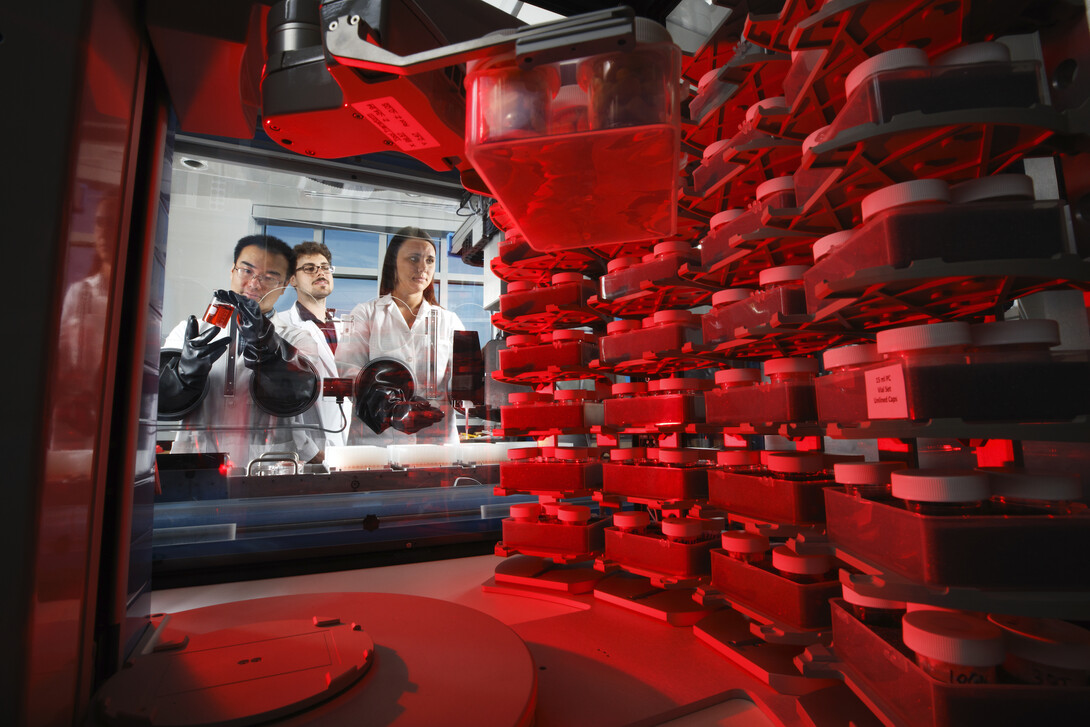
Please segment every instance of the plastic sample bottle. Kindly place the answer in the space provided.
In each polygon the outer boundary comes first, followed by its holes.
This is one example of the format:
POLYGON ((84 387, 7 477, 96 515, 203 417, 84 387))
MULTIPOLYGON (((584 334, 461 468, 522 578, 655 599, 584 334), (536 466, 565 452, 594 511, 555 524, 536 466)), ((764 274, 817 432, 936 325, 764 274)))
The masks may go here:
POLYGON ((862 368, 881 359, 874 344, 855 344, 828 349, 822 355, 822 362, 827 373, 815 379, 815 399, 819 423, 857 424, 867 420, 867 399, 862 368))
POLYGON ((971 420, 973 404, 968 378, 972 375, 968 365, 972 342, 969 324, 958 321, 904 327, 880 331, 876 335, 877 351, 887 365, 874 365, 865 370, 868 401, 868 414, 870 419, 922 419, 940 416, 960 416, 971 420))
POLYGON ((692 544, 699 541, 703 533, 703 526, 699 520, 685 517, 666 517, 660 523, 662 533, 668 541, 687 544, 692 544))
POLYGON ((1019 683, 1071 687, 1090 686, 1090 631, 1067 621, 1051 618, 1040 618, 1003 614, 991 614, 987 619, 1003 631, 1007 655, 1002 667, 1004 675, 1019 683))
POLYGON ((844 602, 848 603, 854 616, 867 625, 875 627, 898 628, 906 612, 906 606, 905 602, 864 595, 857 591, 848 584, 842 584, 844 602))
POLYGON ((722 547, 730 557, 746 563, 753 564, 765 561, 768 556, 770 545, 769 538, 762 534, 739 530, 728 530, 721 534, 722 547))
POLYGON ((650 517, 646 511, 619 511, 614 513, 613 518, 613 526, 622 531, 632 533, 642 533, 650 523, 650 517))
POLYGON ((786 545, 780 545, 772 549, 772 568, 781 575, 799 584, 808 584, 824 582, 831 580, 835 577, 833 560, 829 555, 816 553, 810 554, 802 554, 798 553, 786 545))
POLYGON ((997 682, 997 667, 1004 662, 1005 652, 1003 635, 999 628, 985 619, 968 613, 932 610, 916 610, 907 613, 902 620, 902 636, 905 646, 915 652, 917 664, 930 676, 939 681, 954 684, 988 684, 997 682))
POLYGON ((582 526, 587 524, 591 517, 591 512, 589 507, 585 505, 568 504, 558 505, 556 516, 560 523, 582 526))
POLYGON ((521 522, 537 522, 542 513, 542 507, 540 503, 534 502, 528 502, 526 503, 518 503, 510 505, 510 517, 514 520, 521 522))
POLYGON ((919 469, 904 469, 891 472, 891 492, 893 497, 902 500, 906 509, 925 515, 933 516, 981 514, 984 502, 991 496, 987 475, 982 472, 969 470, 919 469))
POLYGON ((883 500, 891 498, 891 473, 907 467, 903 462, 840 462, 833 465, 834 478, 837 483, 844 486, 847 493, 864 499, 883 500))

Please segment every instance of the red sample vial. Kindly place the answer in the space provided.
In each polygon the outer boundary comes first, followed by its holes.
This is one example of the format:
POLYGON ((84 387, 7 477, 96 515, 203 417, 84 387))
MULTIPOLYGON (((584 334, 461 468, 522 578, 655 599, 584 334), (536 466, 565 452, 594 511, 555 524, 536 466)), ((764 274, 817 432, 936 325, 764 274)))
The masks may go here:
POLYGON ((233 305, 213 296, 202 318, 206 322, 220 328, 227 328, 234 310, 233 305))
POLYGON ((1090 631, 1073 623, 1053 618, 1041 618, 1004 614, 990 614, 988 620, 1000 628, 1003 633, 1007 654, 1001 670, 1006 679, 1017 683, 1069 687, 1090 687, 1090 631))
POLYGON ((843 485, 847 493, 864 499, 881 500, 886 500, 892 497, 891 484, 891 473, 906 468, 905 464, 901 462, 840 462, 833 465, 834 478, 837 484, 843 485))
POLYGON ((990 491, 987 474, 972 470, 923 469, 903 469, 891 472, 891 492, 893 497, 902 500, 906 509, 925 515, 965 515, 980 514, 990 495, 990 491))
POLYGON ((732 558, 745 563, 754 564, 764 562, 768 556, 770 545, 769 538, 762 534, 739 530, 728 530, 721 533, 721 542, 723 550, 732 558))
POLYGON ((999 628, 984 618, 969 613, 933 610, 916 610, 905 614, 902 620, 902 636, 904 644, 915 653, 916 661, 923 671, 938 681, 953 684, 990 684, 997 682, 997 667, 1004 662, 1005 652, 1003 635, 999 628))

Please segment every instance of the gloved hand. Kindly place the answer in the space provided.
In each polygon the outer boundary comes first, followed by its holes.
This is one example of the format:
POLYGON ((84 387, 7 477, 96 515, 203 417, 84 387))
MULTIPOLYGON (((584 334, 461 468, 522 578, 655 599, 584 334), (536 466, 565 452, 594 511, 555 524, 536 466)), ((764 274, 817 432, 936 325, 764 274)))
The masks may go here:
POLYGON ((372 362, 361 371, 355 383, 355 415, 378 435, 391 426, 407 434, 412 434, 442 419, 445 415, 442 411, 431 406, 426 400, 414 396, 415 386, 411 374, 407 368, 396 361, 383 359, 372 362))
POLYGON ((231 303, 238 313, 239 335, 243 356, 248 366, 254 363, 264 361, 281 353, 278 349, 281 342, 270 319, 261 311, 258 302, 234 291, 216 290, 214 296, 231 303))
POLYGON ((161 362, 159 386, 159 411, 164 418, 180 418, 196 407, 203 398, 207 389, 208 374, 216 360, 223 355, 229 344, 228 337, 216 340, 221 329, 212 326, 203 333, 199 333, 199 325, 195 316, 190 316, 187 324, 182 348, 179 354, 169 355, 161 362))
POLYGON ((394 429, 409 434, 413 434, 442 420, 445 416, 443 411, 434 407, 426 400, 419 397, 415 397, 409 401, 397 403, 393 408, 390 415, 390 424, 394 429))

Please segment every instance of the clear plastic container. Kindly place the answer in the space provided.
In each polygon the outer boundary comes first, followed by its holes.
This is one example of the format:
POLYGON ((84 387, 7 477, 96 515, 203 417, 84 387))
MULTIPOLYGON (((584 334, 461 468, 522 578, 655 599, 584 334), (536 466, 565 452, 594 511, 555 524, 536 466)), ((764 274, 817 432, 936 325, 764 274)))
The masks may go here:
POLYGON ((702 341, 699 317, 686 310, 663 310, 643 319, 639 325, 633 325, 634 321, 614 321, 607 325, 607 335, 599 339, 599 359, 602 364, 613 364, 642 359, 647 352, 664 352, 679 351, 687 344, 699 345, 702 341))
POLYGON ((984 504, 991 495, 987 476, 980 472, 969 470, 917 469, 901 469, 890 473, 892 497, 901 501, 908 510, 930 516, 975 514, 982 512, 984 504))
POLYGON ((939 681, 952 684, 988 684, 997 682, 997 668, 1005 659, 1003 636, 999 628, 982 617, 966 613, 932 610, 918 610, 905 614, 902 620, 902 635, 905 646, 915 652, 916 662, 927 675, 939 681))
POLYGON ((538 335, 511 335, 506 338, 507 348, 498 351, 500 369, 511 374, 533 371, 546 371, 551 368, 562 370, 587 368, 597 355, 597 348, 594 336, 590 332, 575 330, 558 330, 538 335))
POLYGON ((711 380, 687 378, 665 378, 651 381, 646 384, 646 395, 636 395, 628 397, 616 398, 618 391, 629 391, 628 385, 617 384, 613 386, 614 398, 604 401, 605 425, 614 428, 641 428, 676 427, 704 421, 704 392, 712 386, 711 380))
POLYGON ((609 520, 593 516, 587 506, 551 502, 543 505, 536 503, 524 503, 511 506, 511 516, 502 522, 502 538, 501 547, 509 553, 517 552, 522 554, 549 558, 563 562, 588 560, 604 551, 604 530, 609 520))
POLYGON ((714 345, 714 338, 726 336, 726 332, 720 329, 718 321, 726 308, 734 304, 747 300, 755 291, 750 288, 729 288, 715 292, 711 300, 711 309, 702 316, 702 326, 703 340, 710 345, 714 345))
POLYGON ((759 273, 759 289, 743 301, 709 311, 704 318, 705 343, 711 345, 733 340, 738 336, 738 332, 771 325, 774 319, 807 314, 806 301, 803 286, 803 276, 809 268, 803 265, 790 265, 767 268, 759 273))
POLYGON ((857 425, 868 420, 867 401, 862 368, 880 360, 875 344, 856 344, 829 349, 821 355, 826 373, 814 380, 814 390, 817 421, 822 424, 857 425))
POLYGON ((709 503, 730 513, 772 523, 803 525, 814 525, 823 523, 825 519, 824 489, 834 484, 831 471, 825 463, 825 457, 820 453, 786 452, 767 454, 764 467, 750 471, 715 468, 708 473, 709 503))
POLYGON ((1027 684, 1074 687, 1090 687, 1090 631, 1070 622, 1052 618, 1038 618, 1006 614, 991 614, 987 619, 1002 630, 1006 649, 1006 657, 1000 673, 1010 681, 1027 684))
POLYGON ((680 52, 661 25, 636 17, 636 45, 626 50, 542 65, 530 70, 520 69, 513 53, 468 63, 466 156, 507 210, 532 248, 545 251, 667 237, 675 233, 680 129, 680 52), (632 174, 633 159, 639 160, 640 174, 632 174))
POLYGON ((509 395, 510 405, 500 408, 501 424, 503 429, 513 432, 518 431, 587 430, 604 422, 602 403, 594 400, 595 391, 566 389, 556 391, 553 396, 532 392, 517 392, 509 395))
POLYGON ((677 240, 661 242, 655 245, 652 252, 641 258, 618 258, 607 263, 607 274, 600 279, 600 295, 603 300, 614 300, 645 291, 648 287, 660 282, 671 282, 677 279, 679 267, 684 264, 695 265, 699 263, 699 254, 688 242, 677 240))
POLYGON ((734 381, 735 378, 743 379, 752 375, 724 374, 722 381, 717 377, 720 388, 705 394, 708 423, 736 426, 751 424, 799 422, 813 422, 817 420, 814 379, 819 367, 816 360, 802 357, 769 359, 764 364, 764 371, 769 380, 766 384, 744 385, 745 381, 734 381))
POLYGON ((580 273, 557 273, 552 276, 548 286, 538 286, 528 282, 517 282, 508 284, 507 292, 500 296, 500 312, 503 317, 510 319, 547 313, 549 307, 570 308, 585 307, 590 296, 594 294, 595 288, 591 280, 580 273))
POLYGON ((610 461, 603 464, 603 493, 624 497, 631 502, 637 502, 658 507, 665 503, 684 501, 701 501, 707 498, 707 471, 710 466, 708 450, 686 449, 657 449, 630 448, 610 450, 610 461))
POLYGON ((500 464, 500 489, 509 494, 518 492, 536 495, 569 496, 584 495, 602 488, 602 466, 598 459, 598 450, 593 448, 557 447, 511 449, 508 454, 509 461, 500 464))
POLYGON ((657 575, 679 578, 692 578, 707 575, 710 570, 710 552, 718 542, 718 538, 705 533, 701 521, 688 518, 666 518, 658 527, 646 524, 640 526, 641 518, 628 521, 623 517, 618 524, 618 517, 624 513, 615 513, 614 518, 614 527, 605 529, 605 559, 616 563, 626 570, 637 574, 650 576, 657 575))
POLYGON ((888 500, 892 499, 891 474, 906 467, 905 462, 842 462, 833 464, 834 478, 837 484, 843 485, 847 493, 859 497, 876 500, 888 500))

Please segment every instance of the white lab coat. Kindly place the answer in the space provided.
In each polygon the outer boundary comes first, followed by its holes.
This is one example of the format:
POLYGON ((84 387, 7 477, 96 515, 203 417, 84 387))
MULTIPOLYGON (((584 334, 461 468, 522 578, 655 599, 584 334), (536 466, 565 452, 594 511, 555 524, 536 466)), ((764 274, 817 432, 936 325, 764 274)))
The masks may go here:
MULTIPOLYGON (((325 441, 315 406, 295 417, 275 417, 260 410, 252 400, 250 392, 251 370, 245 366, 239 343, 234 359, 234 394, 229 397, 225 396, 225 381, 231 352, 229 348, 214 364, 209 374, 209 387, 206 395, 197 408, 182 419, 171 451, 175 453, 203 452, 207 453, 224 452, 235 466, 246 467, 251 460, 265 452, 295 452, 303 463, 311 460, 325 447, 325 441)), ((318 368, 318 357, 309 335, 302 328, 286 325, 273 319, 276 333, 299 351, 301 356, 318 368)), ((181 321, 167 337, 161 349, 180 351, 183 344, 187 321, 181 321)), ((216 340, 229 336, 228 329, 224 329, 216 336, 216 340)), ((200 332, 206 331, 210 324, 200 320, 200 332)))
MULTIPOLYGON (((297 327, 308 333, 317 357, 315 361, 320 376, 324 379, 338 377, 338 368, 332 351, 322 330, 313 321, 304 319, 298 311, 297 304, 293 304, 288 310, 273 315, 274 325, 297 327)), ((342 408, 338 407, 335 399, 331 397, 321 397, 317 404, 327 445, 338 446, 345 444, 348 430, 346 424, 352 421, 352 401, 346 398, 342 408)), ((339 320, 334 322, 339 344, 344 336, 342 324, 339 320)))
POLYGON ((422 387, 425 379, 430 341, 425 335, 426 321, 432 309, 439 310, 438 342, 438 379, 440 403, 432 402, 444 411, 444 419, 412 435, 389 428, 379 436, 354 416, 348 438, 349 445, 368 444, 375 445, 429 443, 458 443, 458 436, 454 411, 448 402, 453 350, 453 331, 465 329, 457 314, 423 301, 410 330, 391 295, 385 295, 356 306, 350 315, 350 330, 339 341, 336 356, 340 376, 354 378, 370 361, 380 358, 391 358, 400 361, 412 372, 418 387, 422 387))

